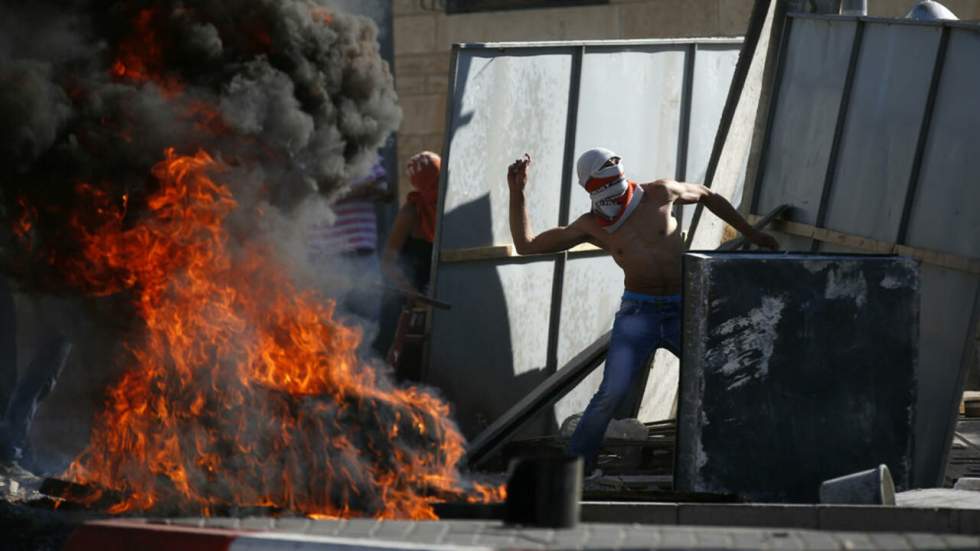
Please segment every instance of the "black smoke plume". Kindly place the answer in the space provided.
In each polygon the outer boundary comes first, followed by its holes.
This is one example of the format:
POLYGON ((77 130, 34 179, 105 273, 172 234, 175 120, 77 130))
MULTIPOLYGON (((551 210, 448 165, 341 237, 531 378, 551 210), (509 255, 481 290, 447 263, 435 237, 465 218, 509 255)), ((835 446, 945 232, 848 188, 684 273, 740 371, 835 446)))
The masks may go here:
POLYGON ((163 158, 165 148, 174 147, 179 154, 204 149, 245 175, 235 180, 233 192, 240 203, 265 203, 286 212, 314 192, 328 196, 339 191, 345 182, 369 172, 379 148, 398 125, 401 117, 388 67, 379 56, 375 25, 370 20, 337 12, 313 0, 89 1, 47 1, 0 3, 0 265, 23 288, 59 293, 65 289, 64 266, 79 251, 78 233, 71 220, 85 224, 98 215, 79 196, 79 184, 96 187, 115 205, 125 205, 127 220, 137 221, 145 210, 144 198, 155 190, 149 169, 163 158))

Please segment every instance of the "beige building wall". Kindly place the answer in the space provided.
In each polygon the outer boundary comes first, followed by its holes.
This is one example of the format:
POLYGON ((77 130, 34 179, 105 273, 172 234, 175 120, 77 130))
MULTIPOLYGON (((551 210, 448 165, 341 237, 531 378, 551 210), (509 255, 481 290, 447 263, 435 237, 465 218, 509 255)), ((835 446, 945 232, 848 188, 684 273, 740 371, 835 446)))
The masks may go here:
MULTIPOLYGON (((608 5, 486 12, 449 15, 437 7, 441 2, 430 0, 392 0, 396 87, 403 111, 403 120, 398 135, 398 163, 401 168, 413 153, 426 149, 441 153, 443 145, 451 45, 455 43, 476 42, 706 37, 730 37, 744 35, 754 0, 611 0, 608 5)), ((868 0, 870 16, 901 17, 916 0, 868 0)), ((980 19, 980 0, 948 0, 943 3, 963 19, 980 19)), ((406 178, 399 177, 399 186, 402 198, 408 191, 406 178)))

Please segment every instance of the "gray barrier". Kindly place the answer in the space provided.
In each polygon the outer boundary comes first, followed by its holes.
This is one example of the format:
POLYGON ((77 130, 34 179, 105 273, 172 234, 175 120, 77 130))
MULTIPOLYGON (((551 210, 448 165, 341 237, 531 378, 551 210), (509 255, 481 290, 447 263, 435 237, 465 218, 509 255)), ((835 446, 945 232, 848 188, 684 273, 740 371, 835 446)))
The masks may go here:
MULTIPOLYGON (((452 303, 453 310, 433 313, 429 365, 424 380, 444 390, 466 435, 472 437, 610 327, 622 292, 622 273, 609 257, 596 251, 518 258, 503 246, 510 244, 506 166, 526 151, 534 157, 527 192, 528 215, 536 231, 568 222, 589 209, 588 197, 575 185, 574 160, 581 151, 601 145, 621 153, 628 175, 637 182, 668 178, 702 180, 739 52, 741 40, 695 39, 522 44, 467 44, 454 46, 433 277, 434 296, 452 303)), ((524 436, 551 433, 566 416, 582 410, 599 382, 598 371, 525 430, 524 436)), ((657 411, 648 415, 662 417, 662 403, 657 411)))
POLYGON ((753 179, 752 212, 759 215, 784 202, 798 207, 784 244, 805 250, 833 252, 897 252, 923 259, 919 379, 913 486, 941 484, 963 382, 968 370, 976 365, 980 239, 980 157, 975 148, 980 139, 980 77, 980 26, 963 23, 927 23, 885 19, 790 15, 785 26, 758 170, 753 179))

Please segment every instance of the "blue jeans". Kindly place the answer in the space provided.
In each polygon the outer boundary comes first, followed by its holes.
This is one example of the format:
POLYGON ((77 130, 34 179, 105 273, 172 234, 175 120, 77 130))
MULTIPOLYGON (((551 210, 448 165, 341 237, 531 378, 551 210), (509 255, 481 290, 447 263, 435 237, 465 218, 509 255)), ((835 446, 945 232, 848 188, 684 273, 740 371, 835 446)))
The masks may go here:
POLYGON ((663 347, 679 357, 680 352, 681 314, 681 299, 679 295, 655 296, 626 291, 619 310, 616 314, 601 384, 588 405, 574 432, 569 444, 569 453, 584 456, 586 474, 593 470, 608 425, 617 407, 629 394, 639 374, 648 364, 652 355, 658 348, 663 347))

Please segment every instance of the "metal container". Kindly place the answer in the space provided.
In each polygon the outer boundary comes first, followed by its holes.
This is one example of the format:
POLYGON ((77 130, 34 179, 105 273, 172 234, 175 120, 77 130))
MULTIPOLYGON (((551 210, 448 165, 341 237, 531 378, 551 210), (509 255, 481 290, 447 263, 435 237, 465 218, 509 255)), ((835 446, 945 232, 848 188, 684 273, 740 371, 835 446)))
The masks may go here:
POLYGON ((516 458, 511 462, 511 474, 508 480, 505 521, 510 524, 538 527, 557 528, 570 528, 575 526, 579 521, 583 476, 583 462, 580 456, 559 455, 555 456, 532 456, 516 458))
POLYGON ((820 487, 820 502, 824 504, 851 504, 884 505, 895 506, 895 488, 888 467, 882 464, 875 468, 824 481, 820 487))

